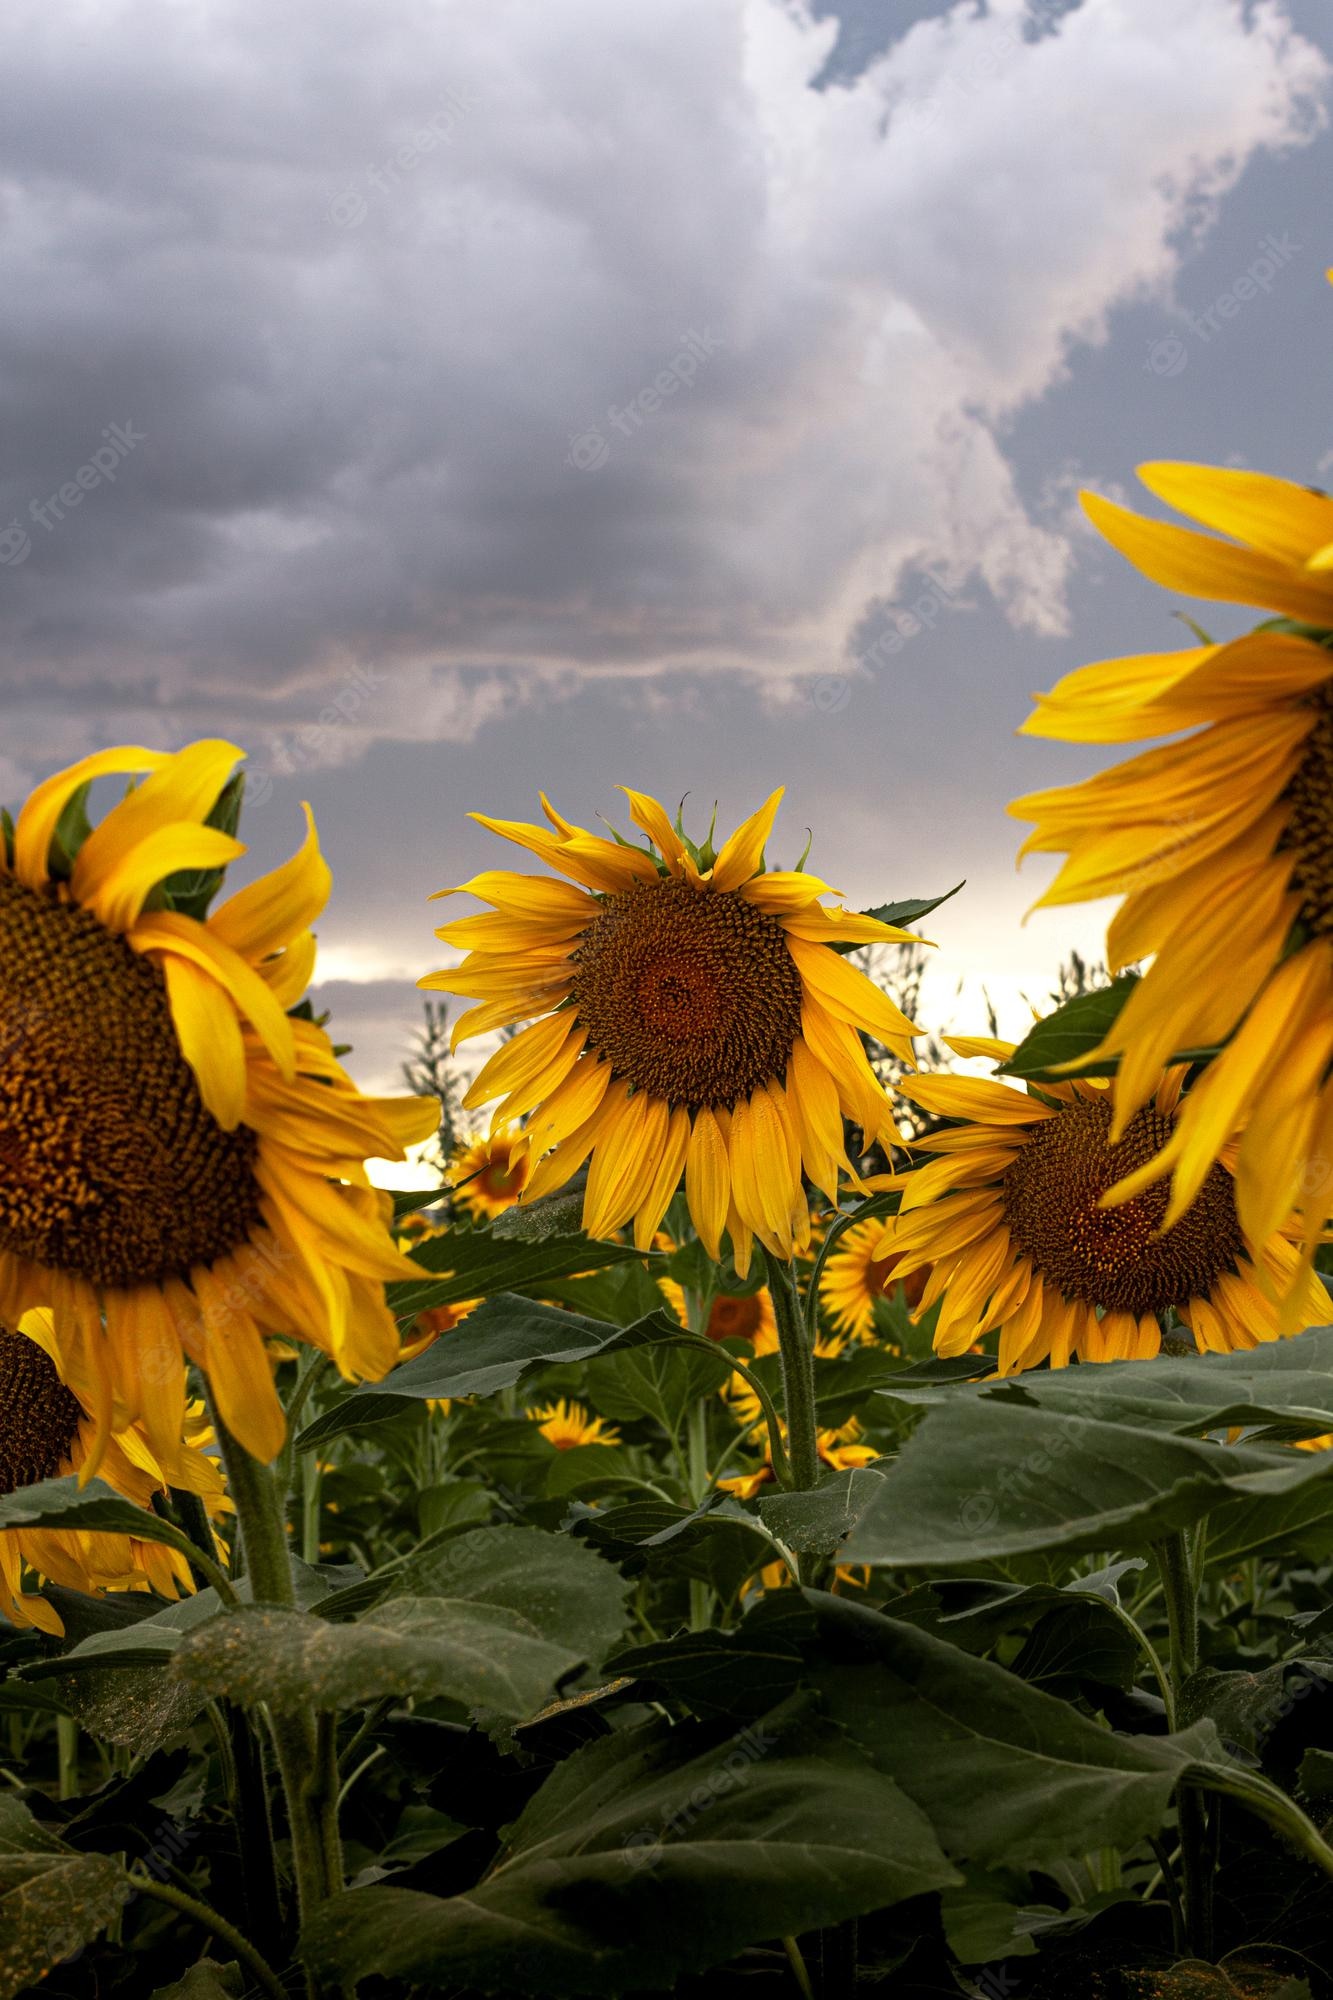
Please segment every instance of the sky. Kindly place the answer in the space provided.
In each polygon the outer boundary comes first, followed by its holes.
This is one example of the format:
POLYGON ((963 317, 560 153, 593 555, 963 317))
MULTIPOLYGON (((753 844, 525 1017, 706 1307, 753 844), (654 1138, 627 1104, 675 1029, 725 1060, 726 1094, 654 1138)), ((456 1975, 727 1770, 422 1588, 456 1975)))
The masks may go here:
POLYGON ((302 799, 312 802, 337 886, 320 929, 320 1000, 362 1083, 392 1080, 421 1013, 413 982, 442 959, 429 895, 509 856, 467 813, 534 818, 540 789, 583 825, 626 818, 620 783, 727 826, 786 784, 771 861, 790 866, 812 831, 811 865, 859 907, 966 886, 933 920, 928 1025, 978 1029, 986 992, 1017 1034, 1071 946, 1098 956, 1104 909, 1025 913, 1050 868, 1017 869, 1013 796, 1085 773, 1096 753, 1016 737, 1032 693, 1088 659, 1191 643, 1178 609, 1225 635, 1237 622, 1160 594, 1090 533, 1076 502, 1080 486, 1130 499, 1142 459, 1183 457, 1328 482, 1333 239, 1327 229, 1333 24, 1320 0, 992 0, 990 5, 806 0, 301 0, 277 10, 259 0, 10 0, 0 16, 7 108, 0 135, 0 800, 96 746, 227 736, 249 752, 248 867, 272 866, 300 841, 302 799))

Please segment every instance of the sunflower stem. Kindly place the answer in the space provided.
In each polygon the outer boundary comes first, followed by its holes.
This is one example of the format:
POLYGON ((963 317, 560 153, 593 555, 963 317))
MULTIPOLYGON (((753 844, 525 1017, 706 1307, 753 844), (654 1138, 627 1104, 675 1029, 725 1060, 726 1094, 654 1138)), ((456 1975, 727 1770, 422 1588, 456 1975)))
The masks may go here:
POLYGON ((128 1877, 137 1893, 162 1903, 191 1918, 202 1928, 228 1946, 262 1990, 274 2000, 289 2000, 289 1995, 272 1968, 240 1931, 209 1906, 172 1884, 156 1878, 147 1871, 131 1870, 128 1877))
MULTIPOLYGON (((1192 1553, 1185 1532, 1179 1531, 1153 1545, 1168 1618, 1170 1671, 1175 1719, 1182 1715, 1182 1692, 1198 1665, 1198 1606, 1192 1553)), ((1212 1957, 1212 1875, 1208 1862, 1207 1809, 1198 1791, 1184 1784, 1177 1793, 1177 1816, 1180 1846, 1181 1892, 1188 1949, 1207 1961, 1212 1957)))
MULTIPOLYGON (((336 1816, 337 1795, 336 1772, 329 1774, 328 1732, 312 1710, 271 1713, 270 1725, 287 1811, 299 1922, 303 1929, 318 1905, 342 1887, 336 1816)), ((230 1433, 213 1404, 213 1421, 237 1517, 252 1602, 297 1610, 291 1559, 279 1489, 273 1468, 254 1459, 230 1433)), ((308 1974, 308 2000, 318 2000, 319 1988, 308 1974)))
POLYGON ((819 1467, 813 1348, 807 1330, 799 1295, 790 1267, 763 1249, 778 1332, 788 1443, 789 1476, 793 1490, 807 1491, 817 1485, 819 1467))

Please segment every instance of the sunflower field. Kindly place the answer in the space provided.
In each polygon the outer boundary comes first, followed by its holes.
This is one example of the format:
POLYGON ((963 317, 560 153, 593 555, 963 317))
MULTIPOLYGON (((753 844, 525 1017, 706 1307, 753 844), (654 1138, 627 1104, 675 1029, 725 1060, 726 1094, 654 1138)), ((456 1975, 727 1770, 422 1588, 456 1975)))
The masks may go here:
POLYGON ((1248 636, 1081 667, 1039 700, 1025 733, 1074 745, 1161 744, 1013 806, 1031 849, 1064 857, 1043 902, 1115 898, 1105 964, 1017 1041, 935 1033, 881 964, 926 949, 937 893, 849 911, 777 826, 780 790, 729 832, 625 791, 621 832, 480 818, 505 848, 421 927, 428 1028, 406 1097, 363 1094, 308 996, 330 878, 312 818, 292 860, 238 888, 245 766, 231 742, 106 750, 46 779, 3 820, 0 899, 0 2000, 34 1990, 66 2000, 482 2000, 840 2000, 855 1993, 1030 2000, 1327 2000, 1333 1992, 1333 1146, 1333 499, 1250 471, 1152 463, 1143 482, 1188 528, 1088 497, 1093 524, 1154 583, 1263 614, 1248 636), (390 1194, 366 1168, 412 1156, 429 1185, 390 1194))

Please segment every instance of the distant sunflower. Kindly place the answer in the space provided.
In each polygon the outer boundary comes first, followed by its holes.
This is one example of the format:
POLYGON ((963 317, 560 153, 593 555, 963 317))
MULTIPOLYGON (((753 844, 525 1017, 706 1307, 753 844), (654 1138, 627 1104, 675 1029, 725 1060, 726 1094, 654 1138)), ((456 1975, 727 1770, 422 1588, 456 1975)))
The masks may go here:
POLYGON ((451 1159, 448 1176, 455 1208, 478 1219, 491 1219, 516 1205, 530 1177, 531 1163, 527 1148, 516 1133, 497 1133, 489 1139, 480 1139, 458 1149, 451 1159))
MULTIPOLYGON (((911 1080, 910 1094, 924 1109, 961 1122, 934 1131, 915 1143, 941 1157, 902 1176, 901 1211, 883 1229, 878 1254, 898 1257, 898 1274, 929 1273, 914 1318, 940 1303, 934 1346, 943 1356, 961 1355, 992 1329, 1000 1328, 999 1364, 1002 1375, 1040 1364, 1151 1358, 1160 1350, 1160 1314, 1172 1308, 1202 1350, 1248 1349, 1278 1336, 1278 1313, 1262 1287, 1291 1285, 1300 1262, 1296 1248, 1279 1234, 1256 1249, 1239 1220, 1232 1173, 1220 1162, 1210 1167, 1198 1194, 1180 1219, 1166 1228, 1167 1190, 1159 1180, 1114 1209, 1104 1206, 1102 1195, 1169 1142, 1180 1114, 1181 1068, 1161 1076, 1149 1102, 1134 1115, 1121 1139, 1112 1138, 1112 1103, 1105 1083, 1086 1080, 1041 1087, 1043 1100, 995 1080, 939 1075, 911 1080)), ((1326 1319, 1330 1302, 1318 1278, 1307 1274, 1298 1291, 1302 1326, 1326 1319)))
MULTIPOLYGON (((761 1351, 776 1351, 777 1343, 776 1319, 770 1294, 765 1287, 747 1297, 718 1293, 711 1299, 707 1322, 702 1330, 706 1337, 715 1341, 741 1339, 753 1342, 772 1341, 761 1351)), ((658 1287, 683 1325, 687 1323, 687 1308, 684 1290, 677 1281, 665 1276, 657 1280, 658 1287)))
MULTIPOLYGON (((821 1464, 829 1470, 844 1470, 865 1466, 881 1456, 876 1449, 861 1442, 862 1433, 859 1421, 853 1418, 841 1428, 820 1430, 817 1437, 817 1450, 821 1464)), ((718 1488, 742 1500, 750 1499, 776 1480, 771 1454, 766 1444, 763 1464, 752 1472, 717 1481, 718 1488)))
POLYGON ((1161 1066, 1174 1054, 1226 1044, 1191 1091, 1165 1149, 1126 1180, 1115 1199, 1128 1198, 1158 1175, 1174 1174, 1169 1220, 1177 1221, 1203 1187, 1225 1144, 1244 1126, 1235 1176, 1240 1214, 1251 1237, 1265 1241, 1293 1210, 1304 1216, 1305 1269, 1333 1205, 1333 556, 1333 498, 1249 471, 1154 463, 1139 471, 1152 493, 1234 539, 1226 541, 1139 517, 1090 494, 1083 502, 1094 523, 1144 574, 1173 590, 1266 607, 1295 625, 1262 628, 1233 642, 1089 665, 1062 680, 1024 726, 1028 734, 1104 744, 1195 732, 1074 785, 1031 794, 1010 809, 1037 824, 1024 849, 1068 854, 1042 905, 1124 894, 1107 936, 1112 969, 1152 957, 1097 1054, 1121 1057, 1113 1133, 1119 1139, 1152 1095, 1161 1066))
POLYGON ((337 1063, 328 1039, 311 1019, 293 1017, 315 964, 311 926, 331 886, 309 815, 305 845, 290 862, 233 895, 204 920, 171 906, 171 885, 221 872, 245 847, 208 822, 241 752, 228 742, 202 741, 174 754, 124 747, 93 755, 36 787, 0 857, 0 1316, 12 1326, 30 1306, 51 1306, 62 1343, 81 1343, 94 1388, 99 1439, 115 1425, 141 1420, 155 1456, 175 1477, 184 1413, 182 1351, 207 1372, 222 1419, 251 1454, 267 1460, 281 1447, 285 1426, 262 1336, 285 1333, 323 1348, 348 1378, 380 1378, 397 1359, 399 1339, 383 1298, 384 1279, 418 1275, 388 1236, 389 1198, 370 1187, 363 1162, 430 1136, 438 1110, 430 1100, 364 1099, 337 1063), (96 777, 147 773, 93 828, 84 816, 87 788, 96 777))
POLYGON ((875 1337, 875 1301, 886 1296, 898 1276, 895 1257, 879 1255, 879 1247, 884 1235, 884 1222, 873 1218, 852 1225, 838 1239, 824 1266, 820 1286, 820 1302, 835 1328, 857 1342, 868 1342, 875 1337))
POLYGON ((693 1226, 713 1259, 728 1234, 739 1269, 748 1269, 753 1236, 786 1259, 809 1238, 810 1220, 801 1171, 835 1203, 842 1179, 856 1177, 844 1150, 843 1115, 857 1122, 868 1140, 897 1141, 891 1107, 864 1054, 858 1030, 869 1031, 909 1063, 914 1025, 831 945, 904 940, 911 935, 868 916, 822 906, 827 884, 800 871, 763 871, 764 850, 782 793, 778 791, 715 852, 689 842, 654 799, 627 791, 632 816, 653 846, 622 844, 571 825, 542 800, 552 829, 474 815, 482 825, 532 851, 570 881, 490 871, 462 886, 495 909, 442 926, 437 936, 469 953, 460 966, 429 975, 420 984, 475 999, 454 1026, 454 1041, 527 1019, 532 1021, 485 1063, 464 1101, 470 1108, 499 1098, 493 1129, 528 1118, 522 1137, 535 1163, 526 1193, 533 1199, 563 1185, 590 1159, 583 1226, 603 1237, 632 1221, 636 1247, 647 1250, 683 1174, 693 1226))
POLYGON ((541 1433, 557 1450, 567 1450, 586 1445, 617 1446, 621 1441, 619 1432, 599 1417, 591 1416, 583 1404, 561 1398, 551 1404, 531 1409, 527 1413, 529 1418, 539 1424, 541 1433))
MULTIPOLYGON (((64 1353, 50 1312, 35 1310, 24 1315, 17 1328, 0 1327, 0 1495, 10 1494, 42 1481, 80 1471, 89 1460, 96 1433, 90 1388, 75 1358, 64 1353)), ((26 1572, 76 1591, 149 1590, 173 1599, 195 1588, 185 1556, 156 1542, 118 1533, 23 1528, 0 1531, 0 1610, 14 1622, 59 1635, 63 1622, 44 1598, 22 1588, 26 1572)), ((121 1495, 146 1509, 169 1480, 138 1425, 115 1431, 99 1448, 99 1475, 121 1495)), ((213 1440, 200 1405, 187 1406, 171 1484, 199 1495, 214 1517, 227 1505, 222 1474, 202 1448, 213 1440)))

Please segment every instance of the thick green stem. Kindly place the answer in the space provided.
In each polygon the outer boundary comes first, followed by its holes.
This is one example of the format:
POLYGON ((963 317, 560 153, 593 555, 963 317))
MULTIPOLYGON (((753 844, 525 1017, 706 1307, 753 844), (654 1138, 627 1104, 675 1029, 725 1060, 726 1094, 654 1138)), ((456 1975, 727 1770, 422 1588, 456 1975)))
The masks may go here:
POLYGON ((145 1872, 130 1871, 130 1878, 137 1892, 183 1913, 227 1945, 271 2000, 291 2000, 289 1995, 271 1967, 240 1932, 216 1911, 172 1884, 161 1881, 145 1872))
POLYGON ((1240 1767, 1222 1767, 1209 1764, 1194 1768, 1182 1790, 1185 1796, 1196 1795, 1195 1786, 1236 1798, 1284 1837, 1301 1854, 1327 1877, 1333 1878, 1333 1849, 1305 1813, 1277 1786, 1260 1774, 1240 1767))
MULTIPOLYGON (((1174 1717, 1180 1717, 1182 1691, 1198 1666, 1198 1607, 1192 1556, 1185 1533, 1179 1531, 1153 1546, 1167 1610, 1170 1647, 1170 1670, 1174 1717)), ((1208 1861, 1207 1812, 1199 1791, 1183 1785, 1177 1795, 1182 1901, 1189 1948, 1200 1957, 1211 1961, 1213 1928, 1212 1873, 1208 1861)))
POLYGON ((791 1486, 797 1490, 809 1490, 817 1484, 820 1465, 817 1444, 817 1426, 813 1351, 799 1297, 789 1267, 765 1250, 764 1254, 779 1338, 791 1486))
MULTIPOLYGON (((300 1923, 303 1927, 320 1903, 342 1888, 340 1869, 337 1873, 336 1772, 331 1787, 328 1760, 313 1711, 272 1713, 270 1724, 287 1810, 300 1923)), ((290 1556, 279 1490, 272 1468, 252 1458, 232 1436, 214 1408, 214 1424, 240 1529, 246 1575, 254 1602, 295 1610, 296 1604, 290 1556)))

